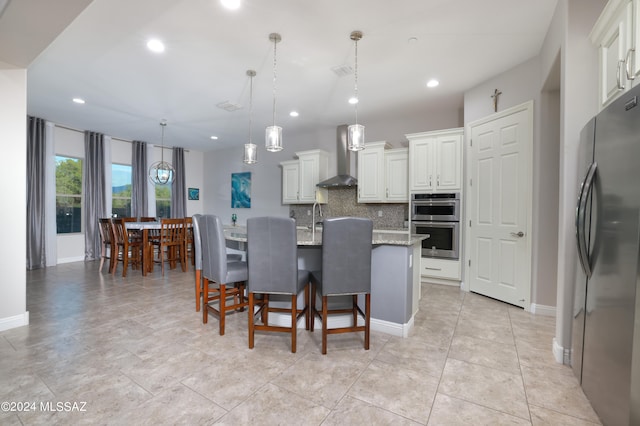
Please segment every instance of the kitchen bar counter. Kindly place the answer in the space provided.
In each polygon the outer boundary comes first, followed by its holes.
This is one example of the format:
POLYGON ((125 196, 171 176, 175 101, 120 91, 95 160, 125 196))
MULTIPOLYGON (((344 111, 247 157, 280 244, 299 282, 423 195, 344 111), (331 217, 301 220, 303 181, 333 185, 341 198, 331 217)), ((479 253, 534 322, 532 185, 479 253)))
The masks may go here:
MULTIPOLYGON (((374 229, 372 243, 371 308, 371 329, 398 336, 406 337, 413 325, 414 317, 417 311, 421 291, 420 274, 420 259, 421 241, 426 237, 419 235, 410 235, 407 230, 378 230, 374 229)), ((310 229, 298 229, 297 235, 298 247, 298 269, 315 270, 321 269, 322 230, 316 230, 314 234, 310 229)), ((225 225, 225 232, 228 248, 240 251, 245 250, 247 238, 246 227, 225 225)), ((329 317, 329 327, 349 326, 352 320, 350 314, 343 317, 329 317)), ((287 326, 290 317, 274 314, 269 321, 278 325, 287 326)), ((359 304, 363 303, 363 297, 359 296, 359 304)), ((304 302, 300 299, 299 304, 304 302)))
MULTIPOLYGON (((411 246, 423 240, 426 237, 423 235, 411 235, 407 232, 403 232, 398 230, 380 230, 374 229, 372 243, 374 245, 388 245, 411 246)), ((297 242, 298 246, 322 246, 322 230, 313 231, 305 229, 298 229, 297 234, 297 242)), ((247 242, 247 234, 246 227, 242 226, 225 226, 225 238, 230 241, 243 242, 247 242)))

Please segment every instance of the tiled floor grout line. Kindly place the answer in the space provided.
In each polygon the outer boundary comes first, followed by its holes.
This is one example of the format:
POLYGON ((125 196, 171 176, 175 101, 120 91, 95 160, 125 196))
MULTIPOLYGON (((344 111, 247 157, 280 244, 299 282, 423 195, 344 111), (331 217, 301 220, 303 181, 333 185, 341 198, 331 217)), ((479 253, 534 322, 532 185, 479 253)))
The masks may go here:
POLYGON ((529 416, 529 422, 533 425, 533 419, 531 413, 531 405, 529 402, 529 396, 524 375, 520 356, 520 352, 518 348, 516 336, 513 328, 513 324, 511 310, 507 308, 508 319, 509 317, 509 323, 511 330, 514 342, 514 346, 516 353, 516 357, 518 361, 518 368, 522 382, 525 399, 527 407, 527 411, 529 416))
POLYGON ((467 295, 463 294, 462 299, 459 306, 456 317, 455 325, 453 327, 453 332, 451 336, 448 344, 447 351, 440 375, 438 379, 438 384, 436 388, 436 392, 434 394, 426 424, 429 425, 429 422, 433 413, 433 408, 435 404, 435 400, 440 392, 440 387, 444 373, 451 349, 452 344, 455 336, 455 332, 459 322, 462 309, 466 296, 467 295))

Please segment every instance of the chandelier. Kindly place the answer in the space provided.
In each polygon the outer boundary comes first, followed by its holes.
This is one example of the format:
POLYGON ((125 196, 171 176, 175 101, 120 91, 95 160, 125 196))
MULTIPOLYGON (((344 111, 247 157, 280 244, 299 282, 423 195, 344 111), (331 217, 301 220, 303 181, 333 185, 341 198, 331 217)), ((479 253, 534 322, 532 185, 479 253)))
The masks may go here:
POLYGON ((170 184, 174 181, 175 171, 172 165, 168 162, 164 162, 164 132, 167 124, 166 120, 161 120, 160 125, 162 130, 161 133, 161 161, 155 162, 150 166, 148 176, 151 182, 155 184, 164 185, 170 184))

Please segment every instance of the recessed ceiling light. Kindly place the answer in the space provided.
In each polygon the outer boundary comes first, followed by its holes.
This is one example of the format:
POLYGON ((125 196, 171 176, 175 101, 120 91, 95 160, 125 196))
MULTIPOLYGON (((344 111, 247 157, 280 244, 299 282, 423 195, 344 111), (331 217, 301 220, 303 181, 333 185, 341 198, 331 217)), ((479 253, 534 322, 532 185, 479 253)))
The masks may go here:
POLYGON ((354 97, 352 97, 348 100, 349 104, 357 104, 359 102, 358 98, 354 97))
POLYGON ((153 52, 157 53, 161 53, 164 52, 165 48, 163 42, 157 39, 150 39, 147 43, 147 48, 153 52))
POLYGON ((432 88, 437 87, 439 85, 439 81, 435 79, 432 79, 427 82, 427 87, 432 88))
POLYGON ((416 37, 412 37, 408 38, 408 43, 410 44, 414 44, 418 42, 418 38, 416 37))
POLYGON ((240 5, 240 0, 221 0, 222 5, 226 8, 231 10, 235 10, 239 9, 240 5))
POLYGON ((73 102, 79 104, 85 104, 85 100, 80 98, 73 98, 73 102))
POLYGON ((296 111, 291 111, 289 115, 292 117, 298 117, 299 115, 300 114, 296 111))
POLYGON ((213 140, 218 140, 218 137, 214 135, 214 136, 209 137, 213 140))

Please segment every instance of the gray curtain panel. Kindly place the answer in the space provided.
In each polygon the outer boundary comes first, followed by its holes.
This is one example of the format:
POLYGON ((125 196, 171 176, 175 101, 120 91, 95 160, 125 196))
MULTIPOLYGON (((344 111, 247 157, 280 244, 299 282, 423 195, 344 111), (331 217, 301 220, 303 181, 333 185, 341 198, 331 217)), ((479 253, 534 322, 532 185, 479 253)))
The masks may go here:
POLYGON ((45 224, 45 182, 46 154, 45 137, 46 121, 40 118, 28 116, 27 125, 27 211, 27 244, 26 263, 29 270, 42 268, 46 267, 45 224))
POLYGON ((104 135, 96 132, 85 131, 85 138, 84 142, 85 152, 85 158, 83 170, 84 178, 84 189, 83 187, 85 206, 84 210, 85 226, 85 260, 99 259, 101 251, 98 219, 102 217, 106 217, 105 210, 105 182, 104 145, 104 135))
POLYGON ((132 194, 131 213, 133 217, 144 217, 148 216, 147 168, 147 143, 140 141, 133 141, 132 146, 132 194))
POLYGON ((175 172, 175 177, 172 185, 171 198, 171 216, 174 218, 183 218, 186 214, 186 185, 184 163, 184 148, 173 148, 172 162, 175 172))

